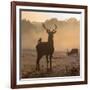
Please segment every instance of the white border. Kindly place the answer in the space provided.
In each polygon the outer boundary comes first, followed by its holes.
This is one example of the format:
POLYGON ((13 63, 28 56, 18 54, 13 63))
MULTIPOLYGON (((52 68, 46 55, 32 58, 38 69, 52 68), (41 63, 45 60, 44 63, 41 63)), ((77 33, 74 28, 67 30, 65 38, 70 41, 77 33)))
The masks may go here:
POLYGON ((16 52, 17 50, 16 54, 17 58, 16 56, 16 74, 17 72, 16 76, 17 78, 16 79, 16 83, 17 85, 28 84, 32 84, 47 83, 51 83, 60 82, 58 83, 63 82, 71 82, 80 81, 84 81, 84 36, 85 38, 84 33, 84 10, 82 9, 77 9, 63 8, 53 8, 43 7, 29 6, 16 6, 16 36, 17 34, 16 39, 16 52), (36 79, 38 78, 30 79, 23 79, 19 80, 20 78, 19 76, 20 72, 20 68, 19 70, 20 65, 20 61, 19 56, 20 58, 19 54, 20 56, 19 45, 20 40, 19 33, 20 33, 19 26, 19 22, 20 24, 19 19, 19 13, 20 15, 19 10, 21 9, 28 9, 43 10, 50 10, 54 11, 52 10, 56 11, 54 10, 59 11, 73 11, 82 12, 81 16, 80 25, 80 76, 61 77, 46 78, 42 78, 36 79))

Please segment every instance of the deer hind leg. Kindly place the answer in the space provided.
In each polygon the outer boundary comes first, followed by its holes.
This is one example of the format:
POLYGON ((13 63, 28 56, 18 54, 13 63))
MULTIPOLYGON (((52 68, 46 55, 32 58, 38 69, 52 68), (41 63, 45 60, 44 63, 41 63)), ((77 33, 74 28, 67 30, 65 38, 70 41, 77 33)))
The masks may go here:
POLYGON ((40 66, 39 63, 42 56, 37 56, 36 66, 36 70, 40 71, 38 70, 40 70, 40 66))

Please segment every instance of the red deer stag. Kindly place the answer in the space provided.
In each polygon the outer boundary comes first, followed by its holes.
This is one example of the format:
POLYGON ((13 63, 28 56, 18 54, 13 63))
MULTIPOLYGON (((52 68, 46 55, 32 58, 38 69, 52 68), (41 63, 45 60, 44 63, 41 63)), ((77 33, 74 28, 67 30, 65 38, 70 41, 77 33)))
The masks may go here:
POLYGON ((36 45, 37 57, 36 66, 36 70, 40 71, 38 70, 40 70, 40 65, 39 64, 40 60, 44 55, 46 57, 47 65, 47 71, 50 70, 51 72, 52 68, 52 56, 54 52, 54 45, 53 36, 56 32, 56 30, 57 26, 55 25, 53 26, 55 26, 52 30, 52 32, 50 29, 46 28, 45 24, 42 24, 48 35, 48 41, 46 42, 41 42, 36 45), (50 69, 48 69, 48 65, 49 61, 48 63, 48 57, 50 61, 50 69))

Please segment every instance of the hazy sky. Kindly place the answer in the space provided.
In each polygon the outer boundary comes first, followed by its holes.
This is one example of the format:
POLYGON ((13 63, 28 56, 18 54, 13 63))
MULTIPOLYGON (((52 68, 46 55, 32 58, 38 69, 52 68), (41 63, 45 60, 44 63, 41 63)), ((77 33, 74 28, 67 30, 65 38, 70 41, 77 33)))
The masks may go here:
POLYGON ((45 12, 46 13, 42 12, 34 12, 30 11, 32 12, 28 11, 22 11, 22 19, 30 20, 32 22, 43 22, 48 19, 55 18, 57 18, 59 20, 66 20, 72 17, 78 19, 76 20, 80 20, 80 14, 74 14, 60 13, 51 13, 47 12, 49 13, 45 12))
POLYGON ((26 27, 28 27, 26 24, 25 28, 23 24, 22 28, 23 26, 25 29, 21 36, 22 40, 21 38, 22 42, 22 48, 24 48, 35 49, 36 43, 37 45, 37 41, 41 36, 42 40, 43 41, 47 41, 48 36, 45 30, 42 26, 41 23, 46 21, 47 20, 51 23, 53 22, 50 20, 54 18, 58 20, 56 22, 58 26, 56 34, 54 36, 54 43, 55 49, 61 51, 74 48, 79 48, 80 44, 80 21, 79 23, 80 19, 80 14, 74 14, 58 13, 49 13, 37 12, 23 11, 21 14, 21 20, 26 20, 25 22, 29 21, 30 23, 29 28, 26 27))

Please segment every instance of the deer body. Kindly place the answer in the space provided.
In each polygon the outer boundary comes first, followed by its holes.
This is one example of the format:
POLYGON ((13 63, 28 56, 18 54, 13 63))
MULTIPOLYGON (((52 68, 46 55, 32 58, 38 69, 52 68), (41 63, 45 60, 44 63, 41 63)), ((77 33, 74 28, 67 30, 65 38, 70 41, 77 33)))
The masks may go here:
MULTIPOLYGON (((36 51, 37 51, 37 61, 36 61, 36 68, 37 70, 40 70, 40 65, 39 65, 40 63, 39 62, 40 62, 40 59, 44 56, 46 56, 46 61, 47 61, 47 70, 48 70, 48 57, 50 61, 50 70, 52 70, 52 56, 54 52, 54 41, 53 41, 53 35, 56 31, 50 31, 50 30, 47 30, 47 33, 48 33, 48 41, 47 42, 42 42, 36 45, 36 51)), ((45 27, 45 26, 44 26, 45 27)), ((46 28, 45 29, 46 29, 46 28)))

